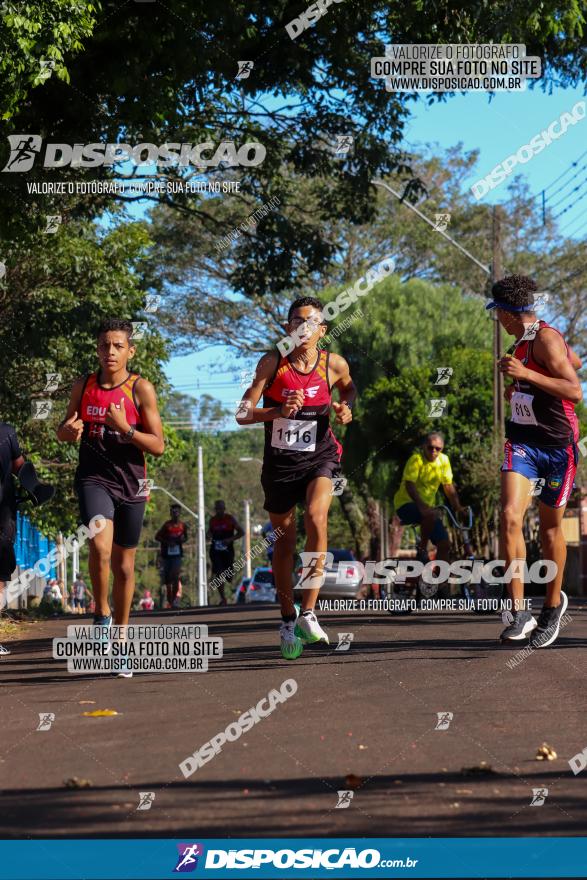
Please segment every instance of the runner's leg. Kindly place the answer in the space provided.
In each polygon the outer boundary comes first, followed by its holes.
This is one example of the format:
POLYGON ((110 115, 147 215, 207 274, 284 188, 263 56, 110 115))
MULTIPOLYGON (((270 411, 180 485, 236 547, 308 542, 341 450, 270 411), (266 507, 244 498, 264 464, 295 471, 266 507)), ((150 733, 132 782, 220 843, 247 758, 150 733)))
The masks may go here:
POLYGON ((280 604, 282 617, 295 619, 296 613, 293 598, 293 585, 292 581, 296 540, 295 506, 285 513, 269 513, 270 520, 273 530, 280 529, 279 537, 275 540, 272 565, 278 600, 280 604))
POLYGON ((107 519, 105 527, 89 541, 89 572, 92 585, 95 604, 94 615, 97 617, 110 616, 110 609, 108 598, 110 568, 113 543, 113 523, 112 519, 107 519))
MULTIPOLYGON (((526 560, 526 546, 523 534, 523 524, 525 515, 531 499, 529 479, 521 474, 513 471, 501 472, 501 505, 500 528, 500 554, 506 565, 506 572, 513 560, 526 560)), ((523 609, 524 584, 520 576, 512 577, 508 587, 508 592, 512 601, 512 610, 523 609)))
POLYGON ((316 558, 310 565, 311 572, 305 580, 315 588, 303 590, 302 611, 313 610, 317 601, 322 580, 328 541, 327 536, 328 514, 332 498, 332 482, 330 478, 322 476, 311 481, 307 487, 306 496, 306 508, 304 518, 306 537, 305 552, 316 554, 316 558))
POLYGON ((548 584, 546 589, 545 606, 551 608, 559 606, 561 599, 561 589, 567 554, 566 542, 562 530, 562 521, 566 507, 552 508, 539 501, 540 538, 541 536, 542 555, 545 560, 553 560, 557 566, 557 573, 553 580, 548 584))
POLYGON ((115 611, 114 622, 118 625, 128 625, 129 618, 135 587, 135 565, 136 547, 130 548, 122 547, 113 542, 111 563, 113 575, 113 602, 115 611))

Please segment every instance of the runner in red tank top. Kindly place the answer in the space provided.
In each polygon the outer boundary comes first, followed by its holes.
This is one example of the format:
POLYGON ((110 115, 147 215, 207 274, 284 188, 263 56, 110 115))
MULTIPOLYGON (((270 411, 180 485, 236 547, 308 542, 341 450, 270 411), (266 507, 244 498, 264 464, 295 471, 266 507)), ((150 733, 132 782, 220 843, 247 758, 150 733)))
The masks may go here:
MULTIPOLYGON (((58 427, 57 436, 61 442, 81 442, 79 461, 75 482, 83 522, 87 526, 94 517, 106 518, 106 526, 90 540, 89 567, 95 602, 94 624, 108 628, 112 621, 108 597, 109 574, 112 569, 116 625, 127 625, 135 586, 134 573, 135 556, 141 529, 147 493, 145 489, 145 452, 158 456, 164 452, 163 433, 154 388, 147 380, 129 372, 127 365, 137 349, 131 340, 133 329, 130 321, 108 318, 99 327, 97 351, 100 367, 97 373, 79 379, 74 383, 65 417, 58 427)), ((131 677, 125 665, 119 675, 131 677)))
POLYGON ((260 358, 252 384, 245 393, 236 417, 239 424, 265 422, 265 446, 261 479, 265 494, 265 508, 269 513, 273 529, 277 531, 272 564, 283 622, 280 629, 281 651, 285 659, 294 659, 301 654, 304 642, 329 641, 315 617, 314 609, 322 582, 327 540, 327 518, 332 496, 333 479, 339 475, 342 449, 331 430, 329 420, 331 407, 339 423, 348 424, 352 419, 351 408, 357 395, 347 363, 341 356, 318 350, 318 344, 326 332, 320 300, 304 297, 295 301, 289 308, 287 330, 297 345, 286 358, 274 350, 260 358), (293 600, 292 571, 296 546, 295 508, 298 503, 305 503, 306 561, 302 578, 304 588, 301 614, 297 616, 293 600), (331 390, 334 386, 339 391, 339 402, 333 402, 331 390), (257 407, 262 394, 263 406, 257 407))
POLYGON ((517 339, 510 351, 498 362, 501 372, 514 381, 504 392, 511 405, 511 416, 506 425, 505 459, 502 467, 501 518, 500 532, 501 556, 509 567, 513 562, 527 558, 522 528, 525 515, 533 495, 539 496, 539 514, 543 560, 556 563, 556 573, 547 585, 544 605, 537 622, 528 610, 523 610, 524 580, 520 576, 512 578, 509 588, 514 610, 514 619, 501 634, 502 641, 516 646, 529 636, 532 648, 548 647, 557 637, 568 600, 561 588, 566 558, 566 544, 562 529, 562 520, 577 468, 578 423, 573 406, 582 399, 582 389, 575 370, 582 364, 566 344, 560 333, 536 317, 535 306, 536 282, 525 276, 513 275, 493 284, 493 302, 486 307, 494 310, 505 331, 517 339))

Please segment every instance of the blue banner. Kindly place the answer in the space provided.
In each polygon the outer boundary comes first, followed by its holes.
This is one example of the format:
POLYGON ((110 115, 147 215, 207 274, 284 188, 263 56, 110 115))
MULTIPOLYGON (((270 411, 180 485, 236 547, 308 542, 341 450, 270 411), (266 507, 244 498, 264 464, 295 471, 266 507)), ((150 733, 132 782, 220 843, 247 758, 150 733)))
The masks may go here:
POLYGON ((0 840, 0 878, 6 880, 150 880, 189 875, 194 878, 307 878, 328 877, 332 880, 349 877, 404 878, 584 878, 587 874, 587 837, 479 838, 379 838, 202 839, 196 836, 191 840, 114 839, 64 840, 0 840))

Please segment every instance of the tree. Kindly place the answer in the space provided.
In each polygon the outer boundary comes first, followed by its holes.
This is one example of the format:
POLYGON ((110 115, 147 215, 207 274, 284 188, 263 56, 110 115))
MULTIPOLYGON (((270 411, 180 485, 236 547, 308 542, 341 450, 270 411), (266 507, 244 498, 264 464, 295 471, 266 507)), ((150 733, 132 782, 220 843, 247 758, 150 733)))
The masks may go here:
POLYGON ((84 0, 38 0, 34 3, 5 1, 0 12, 0 119, 8 119, 17 113, 25 103, 31 90, 40 87, 53 76, 65 83, 69 83, 68 61, 82 50, 84 42, 92 33, 96 20, 98 4, 84 0))
MULTIPOLYGON (((185 0, 119 5, 118 0, 103 0, 97 28, 84 42, 84 51, 68 61, 70 84, 51 77, 40 90, 32 90, 5 128, 7 133, 37 131, 48 141, 69 144, 124 140, 130 144, 147 143, 260 142, 267 151, 263 164, 238 172, 243 199, 253 199, 257 207, 276 195, 283 204, 295 200, 300 213, 275 222, 272 242, 254 236, 243 242, 243 265, 234 272, 234 287, 249 294, 292 289, 305 281, 299 271, 317 272, 334 257, 332 244, 321 231, 338 216, 350 224, 368 223, 375 211, 372 180, 398 170, 409 174, 409 163, 401 147, 402 131, 416 95, 390 92, 370 75, 370 59, 381 54, 386 41, 409 43, 487 43, 513 39, 544 60, 545 73, 539 85, 576 84, 587 67, 582 45, 583 12, 574 0, 556 0, 546 13, 540 0, 532 0, 524 6, 500 0, 489 9, 485 3, 456 0, 449 10, 432 11, 418 0, 404 4, 367 0, 353 6, 353 15, 335 5, 298 39, 291 40, 284 26, 301 12, 299 4, 280 0, 270 10, 257 0, 203 6, 185 0), (295 176, 313 183, 313 216, 304 217, 303 192, 289 186, 295 176), (354 152, 337 159, 333 148, 340 134, 354 137, 354 152), (249 78, 237 78, 239 58, 255 62, 249 78)), ((106 197, 41 197, 28 215, 5 208, 0 216, 7 238, 38 221, 35 212, 95 215, 112 201, 106 197)), ((197 217, 202 225, 221 232, 202 195, 163 195, 162 200, 183 214, 197 217)), ((37 165, 27 176, 13 174, 5 183, 17 199, 28 200, 25 183, 51 177, 37 165)), ((58 169, 59 180, 111 176, 113 169, 58 169)), ((161 177, 177 178, 177 170, 159 167, 161 177)), ((227 230, 231 229, 232 205, 227 205, 227 230)), ((230 200, 239 212, 239 197, 230 200)), ((447 93, 429 99, 448 100, 447 93)))
MULTIPOLYGON (((38 465, 42 478, 56 483, 58 491, 54 502, 33 512, 34 522, 51 531, 72 529, 77 523, 77 503, 73 490, 73 476, 77 460, 77 446, 58 443, 54 430, 64 414, 72 384, 77 377, 96 369, 96 330, 101 320, 109 314, 147 324, 145 336, 137 341, 137 351, 131 366, 150 379, 165 401, 167 386, 161 364, 167 357, 166 345, 156 325, 144 311, 146 296, 140 282, 141 262, 145 260, 150 242, 145 223, 131 223, 105 229, 88 222, 73 222, 63 225, 56 234, 30 237, 20 243, 7 246, 4 253, 8 273, 0 283, 3 319, 0 328, 0 395, 3 407, 3 419, 15 426, 26 455, 38 465), (54 374, 53 386, 47 383, 47 374, 54 374)), ((173 459, 179 449, 173 430, 166 429, 167 452, 152 469, 173 459)))

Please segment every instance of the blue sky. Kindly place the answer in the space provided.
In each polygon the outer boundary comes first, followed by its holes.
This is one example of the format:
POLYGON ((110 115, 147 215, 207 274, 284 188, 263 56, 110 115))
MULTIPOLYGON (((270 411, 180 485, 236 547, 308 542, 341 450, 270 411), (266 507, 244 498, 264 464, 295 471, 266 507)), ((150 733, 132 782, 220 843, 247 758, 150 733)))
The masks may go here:
MULTIPOLYGON (((405 129, 405 147, 415 147, 428 143, 437 143, 445 149, 461 141, 466 150, 480 149, 477 172, 468 185, 473 183, 547 127, 564 112, 570 112, 577 101, 584 100, 582 89, 557 89, 550 95, 536 89, 518 93, 498 92, 490 103, 487 94, 478 92, 455 96, 443 103, 427 106, 423 99, 413 106, 413 114, 405 129)), ((196 397, 203 393, 210 394, 232 408, 233 400, 239 396, 238 369, 248 366, 244 361, 234 370, 227 369, 226 363, 235 364, 235 355, 229 348, 217 347, 195 354, 172 358, 166 367, 166 374, 175 387, 196 397)), ((587 120, 583 119, 568 128, 565 134, 525 164, 516 167, 515 172, 525 175, 532 192, 537 194, 567 170, 587 148, 587 120)), ((583 170, 572 183, 552 200, 563 199, 558 211, 585 195, 559 222, 565 234, 584 236, 587 232, 587 184, 574 195, 571 190, 587 177, 587 170, 583 170)), ((488 194, 481 202, 499 203, 505 200, 507 181, 488 194)), ((569 173, 551 192, 573 176, 569 173)), ((574 173, 587 161, 587 156, 582 158, 574 173)))

